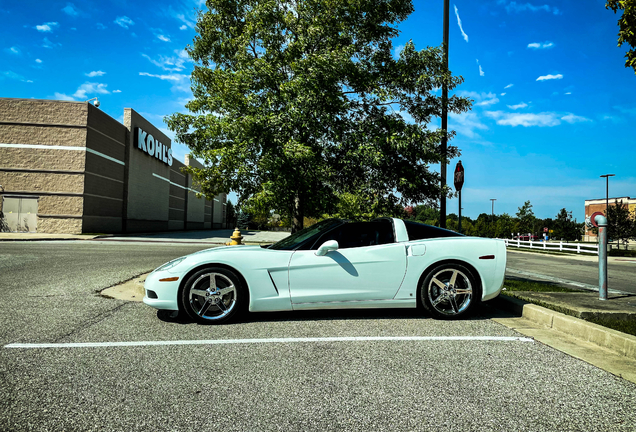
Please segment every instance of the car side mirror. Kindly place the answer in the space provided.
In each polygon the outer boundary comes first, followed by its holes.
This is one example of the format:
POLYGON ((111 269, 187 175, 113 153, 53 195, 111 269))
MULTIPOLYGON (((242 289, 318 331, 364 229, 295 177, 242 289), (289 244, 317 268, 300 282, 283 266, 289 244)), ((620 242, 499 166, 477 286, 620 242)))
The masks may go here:
POLYGON ((315 253, 316 256, 323 256, 327 254, 329 252, 338 250, 339 246, 338 242, 334 240, 328 240, 321 245, 315 253))

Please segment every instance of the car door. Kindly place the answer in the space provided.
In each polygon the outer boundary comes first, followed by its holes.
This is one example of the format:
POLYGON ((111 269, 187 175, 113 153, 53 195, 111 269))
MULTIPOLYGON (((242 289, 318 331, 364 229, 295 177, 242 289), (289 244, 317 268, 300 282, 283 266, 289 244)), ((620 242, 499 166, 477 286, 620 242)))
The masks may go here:
POLYGON ((356 223, 346 224, 327 234, 317 241, 312 250, 296 250, 291 258, 289 268, 289 284, 292 303, 299 304, 333 302, 354 302, 393 299, 401 284, 406 270, 406 250, 404 245, 394 242, 392 222, 388 219, 378 222, 356 223), (323 256, 316 256, 316 249, 327 240, 336 240, 339 244, 338 250, 332 251, 323 256))

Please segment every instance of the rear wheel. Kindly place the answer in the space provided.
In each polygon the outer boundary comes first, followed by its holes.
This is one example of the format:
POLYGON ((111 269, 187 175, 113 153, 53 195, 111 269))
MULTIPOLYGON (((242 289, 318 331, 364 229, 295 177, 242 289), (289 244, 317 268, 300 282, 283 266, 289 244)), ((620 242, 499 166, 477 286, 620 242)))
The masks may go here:
POLYGON ((425 309, 429 311, 435 318, 453 319, 467 315, 474 307, 481 297, 479 282, 470 270, 461 264, 453 263, 446 263, 433 268, 424 279, 419 288, 421 302, 425 309))
POLYGON ((245 292, 240 280, 235 273, 224 268, 214 267, 207 267, 193 274, 186 282, 181 293, 181 303, 188 316, 199 323, 205 323, 218 324, 227 322, 233 318, 246 300, 245 292))

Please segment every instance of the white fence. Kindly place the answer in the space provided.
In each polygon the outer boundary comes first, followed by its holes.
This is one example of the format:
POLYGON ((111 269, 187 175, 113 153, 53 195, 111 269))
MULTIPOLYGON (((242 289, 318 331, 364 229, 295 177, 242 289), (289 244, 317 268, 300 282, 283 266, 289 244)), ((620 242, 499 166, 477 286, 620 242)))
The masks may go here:
POLYGON ((508 239, 503 239, 505 242, 507 247, 513 247, 535 249, 550 251, 567 251, 579 253, 585 253, 598 255, 598 244, 563 243, 562 241, 558 242, 532 241, 524 241, 508 239))

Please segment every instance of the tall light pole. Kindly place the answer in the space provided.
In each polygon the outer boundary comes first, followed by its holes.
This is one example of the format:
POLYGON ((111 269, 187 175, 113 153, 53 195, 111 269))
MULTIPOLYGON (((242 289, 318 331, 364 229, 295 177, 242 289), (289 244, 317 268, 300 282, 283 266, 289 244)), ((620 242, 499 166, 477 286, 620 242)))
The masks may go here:
POLYGON ((491 223, 493 227, 493 237, 495 233, 494 232, 494 201, 495 203, 496 199, 490 199, 492 204, 491 215, 491 223))
POLYGON ((608 194, 608 189, 609 177, 615 176, 615 174, 607 174, 599 176, 602 178, 606 178, 606 210, 605 215, 607 219, 608 217, 608 209, 609 205, 608 194))
MULTIPOLYGON (((448 87, 445 80, 442 85, 442 110, 441 127, 444 133, 441 143, 441 165, 440 169, 442 190, 440 198, 440 227, 446 228, 446 197, 444 191, 447 181, 447 139, 446 135, 447 129, 448 105, 448 87)), ((444 0, 443 33, 443 60, 444 70, 448 72, 449 32, 449 0, 444 0)))

